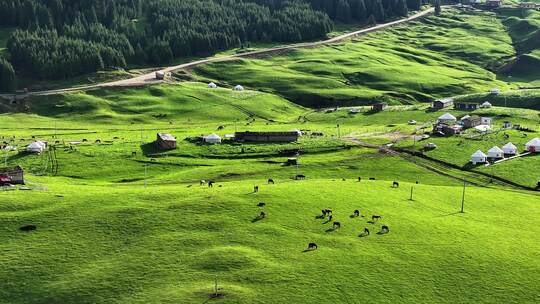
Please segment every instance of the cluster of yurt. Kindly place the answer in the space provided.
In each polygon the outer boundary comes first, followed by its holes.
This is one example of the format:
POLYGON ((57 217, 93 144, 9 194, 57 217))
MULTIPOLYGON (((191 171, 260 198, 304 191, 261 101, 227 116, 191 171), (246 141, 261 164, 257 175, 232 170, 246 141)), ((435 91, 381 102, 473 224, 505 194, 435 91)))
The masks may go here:
POLYGON ((518 154, 518 149, 513 143, 509 142, 509 143, 505 144, 502 148, 495 146, 488 150, 486 154, 481 151, 482 150, 478 150, 471 155, 471 162, 474 166, 479 163, 487 163, 488 159, 494 159, 492 160, 501 159, 507 156, 514 156, 518 154))

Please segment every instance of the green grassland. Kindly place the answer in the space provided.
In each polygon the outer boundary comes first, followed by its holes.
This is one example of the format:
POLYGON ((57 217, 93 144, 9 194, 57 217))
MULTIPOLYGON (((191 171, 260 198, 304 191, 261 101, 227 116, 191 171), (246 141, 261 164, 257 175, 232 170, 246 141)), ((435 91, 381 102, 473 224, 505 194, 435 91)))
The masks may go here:
MULTIPOLYGON (((389 143, 393 135, 412 134, 416 127, 406 124, 410 118, 422 123, 435 120, 441 113, 428 111, 424 105, 396 106, 378 114, 360 106, 360 113, 352 115, 346 107, 330 112, 304 108, 275 95, 255 91, 233 92, 230 88, 210 89, 204 84, 188 82, 181 84, 119 89, 106 89, 53 96, 32 97, 25 102, 25 112, 16 113, 18 105, 3 104, 0 120, 2 138, 22 148, 33 138, 47 140, 57 148, 39 155, 3 151, 0 160, 25 167, 28 190, 1 191, 0 210, 0 302, 11 303, 282 303, 344 302, 407 303, 534 302, 539 290, 534 282, 540 280, 540 265, 536 257, 540 198, 536 192, 513 190, 471 179, 466 189, 465 213, 461 214, 462 181, 455 176, 431 171, 397 154, 382 153, 375 149, 361 147, 343 138, 356 137, 371 143, 389 143), (297 143, 235 144, 207 145, 183 139, 215 132, 222 135, 239 130, 290 130, 294 129, 324 132, 322 138, 306 134, 297 143), (157 132, 170 132, 178 138, 178 149, 157 153, 151 144, 157 132), (331 208, 343 228, 332 231, 330 222, 315 218, 322 208, 331 208), (282 165, 289 155, 279 151, 300 149, 299 167, 282 165), (18 232, 19 226, 30 223, 38 224, 38 230, 31 233, 18 232), (213 189, 198 185, 200 179, 217 181, 213 189), (305 251, 308 242, 317 242, 319 250, 305 251), (384 217, 377 223, 367 222, 373 213, 384 217), (290 178, 301 172, 308 179, 298 182, 290 178), (390 226, 389 234, 377 234, 383 224, 390 226), (220 296, 211 300, 216 279, 220 296), (58 162, 58 171, 51 170, 51 156, 58 162), (349 217, 356 208, 366 217, 349 217), (359 237, 365 226, 371 230, 371 235, 359 237), (255 219, 262 210, 268 215, 264 220, 255 219), (400 188, 391 188, 391 181, 400 181, 400 188), (260 192, 252 193, 253 185, 260 185, 260 192), (415 187, 413 201, 409 200, 411 187, 415 187), (270 177, 276 181, 275 185, 265 184, 270 177), (268 204, 263 209, 255 206, 260 202, 268 204), (68 142, 88 140, 77 145, 68 142)), ((536 110, 494 108, 489 111, 508 113, 514 123, 539 123, 536 110)), ((518 175, 527 168, 501 168, 500 174, 518 175)), ((450 151, 453 141, 442 143, 450 151)))
POLYGON ((297 103, 309 106, 368 104, 376 100, 385 100, 395 104, 430 100, 434 97, 457 95, 474 92, 485 91, 492 87, 508 88, 512 86, 496 79, 496 75, 488 70, 498 68, 515 55, 514 47, 504 25, 493 14, 485 13, 471 15, 452 10, 439 17, 430 17, 385 31, 367 35, 351 42, 308 50, 294 50, 284 55, 258 59, 246 59, 205 65, 194 69, 197 74, 207 78, 221 80, 231 84, 239 83, 255 89, 272 92, 283 96, 297 103))
MULTIPOLYGON (((192 81, 135 88, 102 89, 58 95, 30 97, 21 103, 0 102, 0 139, 18 147, 19 151, 0 151, 0 162, 25 168, 27 186, 0 190, 0 303, 366 303, 536 303, 539 291, 540 271, 538 256, 540 194, 490 181, 489 174, 531 188, 538 180, 539 155, 517 159, 489 167, 467 165, 471 152, 506 143, 502 132, 472 139, 454 138, 429 138, 439 146, 425 155, 464 168, 444 168, 409 154, 380 150, 376 146, 391 143, 400 148, 419 149, 425 141, 414 144, 412 134, 427 131, 440 114, 417 102, 435 97, 462 94, 460 101, 491 101, 496 107, 478 110, 474 114, 493 117, 495 128, 507 120, 536 130, 525 137, 514 129, 505 131, 520 149, 529 138, 540 137, 539 90, 506 91, 519 84, 502 82, 491 71, 511 61, 516 52, 506 26, 491 14, 450 14, 363 37, 358 41, 314 49, 293 51, 281 56, 207 65, 197 69, 192 81), (203 144, 193 138, 214 132, 221 135, 245 131, 304 131, 304 135, 295 143, 241 143, 203 144), (347 107, 319 110, 304 106, 334 104, 364 104, 383 99, 395 105, 377 114, 364 105, 355 108, 360 112, 352 115, 347 107), (177 150, 157 151, 153 142, 157 132, 172 133, 178 140, 177 150), (54 147, 39 155, 24 152, 24 147, 34 139, 46 140, 54 147), (330 208, 343 227, 331 230, 332 222, 316 218, 322 208, 330 208), (299 166, 286 166, 284 162, 299 150, 299 166), (506 90, 497 96, 482 94, 494 86, 506 90), (22 233, 19 226, 36 223, 37 231, 22 233), (463 177, 467 180, 465 191, 465 213, 460 213, 463 191, 463 177), (199 186, 200 179, 216 181, 214 187, 199 186), (237 93, 230 88, 239 82, 248 90, 237 93), (305 251, 309 242, 318 243, 317 251, 305 251), (213 80, 220 88, 210 90, 204 82, 213 80), (375 223, 368 221, 374 213, 384 217, 375 223), (379 233, 383 224, 391 227, 388 234, 379 233), (366 217, 350 217, 356 208, 366 217), (370 236, 360 236, 366 226, 372 231, 370 236), (219 288, 218 297, 212 297, 216 280, 219 288), (298 174, 306 175, 306 180, 291 179, 298 174), (400 182, 400 188, 391 188, 393 180, 400 182), (256 219, 262 210, 268 217, 256 219), (277 182, 268 186, 268 177, 277 182)), ((505 82, 525 73, 506 75, 505 82)), ((448 110, 456 116, 472 113, 448 110)))

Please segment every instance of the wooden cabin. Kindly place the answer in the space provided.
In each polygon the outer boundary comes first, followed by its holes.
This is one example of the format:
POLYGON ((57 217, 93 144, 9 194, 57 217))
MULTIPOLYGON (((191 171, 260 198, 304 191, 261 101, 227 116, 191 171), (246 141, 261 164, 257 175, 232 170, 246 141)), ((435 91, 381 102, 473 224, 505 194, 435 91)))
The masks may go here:
POLYGON ((17 167, 5 168, 0 168, 0 185, 13 184, 20 184, 24 185, 25 184, 24 179, 24 170, 19 166, 15 166, 17 167))
POLYGON ((158 149, 163 150, 171 150, 176 149, 177 143, 176 138, 174 138, 171 134, 163 133, 157 133, 156 145, 158 149))
POLYGON ((299 133, 295 131, 285 132, 252 132, 246 131, 248 132, 235 132, 235 141, 260 142, 293 142, 298 141, 299 133))

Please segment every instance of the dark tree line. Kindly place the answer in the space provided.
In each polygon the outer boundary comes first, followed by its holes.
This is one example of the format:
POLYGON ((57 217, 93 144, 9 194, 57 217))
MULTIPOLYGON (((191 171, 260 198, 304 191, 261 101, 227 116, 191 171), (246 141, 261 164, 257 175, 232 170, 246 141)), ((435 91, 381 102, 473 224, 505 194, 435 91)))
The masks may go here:
MULTIPOLYGON (((92 0, 1 0, 0 5, 0 26, 13 26, 20 29, 13 33, 8 42, 8 49, 11 63, 17 70, 32 74, 36 77, 49 79, 70 77, 107 68, 124 67, 130 64, 161 64, 181 56, 206 55, 219 50, 245 45, 251 42, 292 42, 323 38, 332 29, 333 21, 365 23, 383 22, 390 18, 407 15, 409 9, 419 9, 423 0, 92 0)), ((1 62, 2 71, 7 70, 8 62, 1 62)))

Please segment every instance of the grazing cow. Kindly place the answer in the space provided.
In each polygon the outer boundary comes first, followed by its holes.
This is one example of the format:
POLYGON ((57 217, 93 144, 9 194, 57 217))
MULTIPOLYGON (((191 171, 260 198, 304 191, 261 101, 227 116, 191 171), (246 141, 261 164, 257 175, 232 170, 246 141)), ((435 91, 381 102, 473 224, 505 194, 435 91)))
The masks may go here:
POLYGON ((369 180, 375 180, 375 178, 371 177, 370 176, 369 180))
POLYGON ((259 216, 261 219, 264 219, 266 216, 265 212, 261 212, 259 216))
POLYGON ((218 126, 217 130, 220 131, 224 129, 224 126, 220 125, 222 126, 218 126))
POLYGON ((94 142, 97 143, 101 143, 101 141, 102 140, 98 139, 94 142))
POLYGON ((379 215, 372 215, 372 221, 376 221, 377 219, 377 221, 383 217, 379 215))
POLYGON ((37 226, 33 224, 29 224, 31 225, 27 225, 20 227, 20 230, 26 232, 33 231, 37 229, 37 226))
POLYGON ((57 140, 56 139, 55 144, 60 144, 60 142, 61 141, 57 140))
POLYGON ((388 233, 389 231, 389 227, 385 225, 384 224, 381 228, 381 232, 388 233))
POLYGON ((114 139, 112 140, 118 140, 120 138, 116 136, 112 138, 114 139))
POLYGON ((419 181, 416 181, 416 184, 419 184, 419 181))
POLYGON ((270 184, 275 184, 275 183, 273 179, 268 179, 267 183, 270 184))
POLYGON ((359 217, 360 215, 360 211, 358 210, 354 210, 353 214, 355 217, 359 217))
POLYGON ((214 182, 213 181, 209 181, 208 183, 208 187, 211 188, 213 187, 214 182))
POLYGON ((308 246, 308 250, 314 250, 318 249, 318 248, 317 244, 312 242, 313 243, 309 243, 308 246))
POLYGON ((333 228, 336 229, 341 228, 341 226, 340 222, 333 222, 333 228))
POLYGON ((399 182, 395 181, 394 181, 392 185, 393 188, 399 188, 399 182))
POLYGON ((32 139, 35 139, 36 137, 32 135, 32 139))
POLYGON ((303 180, 307 177, 305 175, 299 174, 300 175, 296 175, 295 178, 297 180, 303 180))
POLYGON ((253 192, 256 193, 259 191, 259 186, 254 186, 254 188, 253 192))
POLYGON ((266 203, 262 202, 260 202, 256 205, 259 207, 263 207, 266 206, 266 203))
POLYGON ((132 156, 136 156, 137 154, 137 152, 133 151, 132 154, 132 156))
POLYGON ((82 139, 82 142, 87 142, 87 139, 82 139))
POLYGON ((361 182, 362 178, 360 177, 358 177, 358 182, 361 182))
POLYGON ((333 217, 331 214, 328 219, 328 221, 332 221, 333 217))
POLYGON ((368 227, 364 228, 363 234, 366 235, 370 235, 370 232, 368 228, 366 228, 368 227))
POLYGON ((200 180, 199 184, 200 186, 204 186, 206 183, 206 181, 204 180, 200 180))
POLYGON ((329 215, 333 213, 332 210, 328 209, 326 209, 324 210, 327 215, 329 215))
POLYGON ((322 217, 326 217, 326 213, 327 214, 325 209, 321 209, 322 217))

